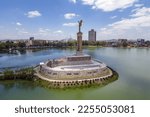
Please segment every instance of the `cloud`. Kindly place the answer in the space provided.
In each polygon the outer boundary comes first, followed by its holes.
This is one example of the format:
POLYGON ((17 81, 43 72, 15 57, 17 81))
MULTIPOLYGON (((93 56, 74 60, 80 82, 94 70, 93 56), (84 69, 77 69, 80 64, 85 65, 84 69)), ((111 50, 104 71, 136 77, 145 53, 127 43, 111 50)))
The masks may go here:
POLYGON ((17 26, 21 26, 22 24, 19 22, 16 23, 17 26))
POLYGON ((150 30, 150 8, 143 7, 143 8, 138 9, 134 10, 132 15, 127 19, 123 19, 119 21, 113 23, 101 29, 100 34, 101 32, 101 35, 110 37, 114 38, 113 37, 115 34, 117 38, 117 35, 123 35, 127 37, 131 37, 131 34, 133 38, 134 37, 138 38, 138 36, 143 36, 148 37, 148 35, 149 35, 147 31, 150 30))
POLYGON ((139 8, 132 11, 132 12, 136 12, 130 16, 135 17, 146 16, 150 16, 150 8, 142 7, 143 8, 139 8))
POLYGON ((114 19, 118 17, 116 16, 113 16, 109 18, 114 19))
POLYGON ((109 12, 119 9, 124 9, 130 7, 134 5, 134 3, 135 3, 139 0, 81 0, 84 5, 88 5, 92 6, 92 9, 99 9, 104 11, 105 12, 109 12))
POLYGON ((47 29, 39 28, 38 32, 40 33, 38 34, 46 34, 50 33, 50 29, 45 28, 47 29))
POLYGON ((53 33, 59 34, 62 34, 64 32, 62 30, 58 30, 53 33))
POLYGON ((138 27, 143 27, 150 26, 150 22, 148 21, 150 21, 150 17, 148 16, 144 16, 140 17, 128 19, 125 19, 114 23, 110 25, 108 25, 115 29, 128 29, 138 27))
POLYGON ((82 0, 83 4, 88 5, 94 5, 95 1, 96 0, 82 0))
POLYGON ((78 25, 78 23, 64 23, 63 26, 73 27, 78 25))
POLYGON ((21 31, 19 33, 26 34, 30 33, 26 31, 21 31))
POLYGON ((42 34, 42 36, 46 36, 50 34, 51 34, 50 29, 46 28, 39 28, 37 34, 41 36, 42 34))
POLYGON ((28 18, 32 18, 42 16, 42 15, 39 11, 35 10, 36 11, 30 11, 26 14, 24 15, 27 15, 28 18))
POLYGON ((118 21, 112 24, 107 25, 111 27, 111 28, 118 29, 127 29, 135 27, 149 27, 150 25, 150 21, 149 23, 150 19, 150 8, 142 7, 144 8, 138 9, 137 8, 131 16, 131 18, 125 19, 120 20, 122 21, 118 21))
POLYGON ((79 16, 80 15, 78 15, 74 13, 67 13, 64 15, 65 19, 72 19, 79 16))
POLYGON ((136 4, 133 6, 138 7, 143 7, 145 5, 143 4, 136 4))
POLYGON ((29 34, 29 33, 26 29, 22 28, 15 28, 15 29, 18 33, 19 35, 24 34, 29 34))
POLYGON ((77 1, 78 0, 68 0, 71 2, 75 4, 77 1))

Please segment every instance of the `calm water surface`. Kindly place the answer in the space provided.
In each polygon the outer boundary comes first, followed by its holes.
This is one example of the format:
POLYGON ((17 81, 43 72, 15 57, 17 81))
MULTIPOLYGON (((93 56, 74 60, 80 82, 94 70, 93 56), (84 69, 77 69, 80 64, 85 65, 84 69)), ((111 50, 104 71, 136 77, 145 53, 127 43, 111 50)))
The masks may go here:
MULTIPOLYGON (((90 49, 84 49, 84 53, 91 55, 92 57, 100 60, 118 72, 119 76, 118 80, 103 87, 99 87, 83 88, 60 90, 56 89, 49 89, 43 88, 39 86, 35 86, 30 82, 15 82, 17 83, 10 82, 0 83, 0 99, 76 99, 74 100, 83 99, 150 99, 150 49, 140 49, 134 48, 130 49, 116 48, 92 48, 90 49)), ((5 68, 15 68, 27 66, 34 66, 45 60, 56 58, 64 56, 71 55, 76 52, 74 51, 76 50, 71 50, 49 49, 45 49, 47 50, 43 50, 35 51, 29 50, 21 54, 14 55, 6 54, 0 54, 0 70, 3 70, 5 68)))

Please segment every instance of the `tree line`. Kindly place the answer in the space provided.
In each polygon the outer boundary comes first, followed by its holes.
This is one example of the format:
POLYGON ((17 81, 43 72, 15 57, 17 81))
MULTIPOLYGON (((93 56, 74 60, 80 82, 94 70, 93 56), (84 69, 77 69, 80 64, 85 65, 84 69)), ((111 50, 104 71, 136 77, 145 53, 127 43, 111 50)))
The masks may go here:
POLYGON ((0 50, 6 50, 4 49, 8 50, 10 48, 15 48, 13 49, 20 48, 26 47, 26 43, 25 42, 21 42, 15 43, 12 41, 7 41, 5 42, 0 42, 0 50))
POLYGON ((14 80, 18 79, 27 80, 33 80, 34 76, 34 69, 32 68, 22 68, 24 69, 17 70, 13 71, 15 70, 11 70, 7 69, 2 72, 1 71, 0 80, 14 80))
MULTIPOLYGON (((68 41, 50 41, 46 43, 42 43, 41 45, 41 43, 34 45, 34 44, 29 47, 45 47, 45 46, 48 47, 54 47, 58 48, 63 47, 75 47, 77 45, 77 41, 75 40, 72 40, 68 41)), ((0 50, 7 50, 11 48, 12 49, 27 48, 29 48, 26 46, 26 42, 21 42, 15 43, 12 41, 7 41, 5 42, 0 42, 0 50)), ((106 42, 104 41, 91 41, 83 40, 82 43, 83 46, 105 46, 106 44, 106 42)))

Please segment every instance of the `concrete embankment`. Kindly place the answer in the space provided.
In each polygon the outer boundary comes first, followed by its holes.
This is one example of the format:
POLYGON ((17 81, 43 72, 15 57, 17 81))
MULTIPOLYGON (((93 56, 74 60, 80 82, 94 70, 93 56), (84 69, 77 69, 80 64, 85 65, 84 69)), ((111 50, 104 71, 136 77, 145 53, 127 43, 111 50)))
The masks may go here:
POLYGON ((87 79, 75 80, 54 80, 46 78, 40 74, 38 73, 34 74, 40 79, 36 79, 38 80, 36 81, 38 84, 44 86, 42 87, 55 88, 70 88, 83 87, 98 86, 102 86, 107 85, 107 84, 112 82, 118 79, 118 75, 115 71, 111 70, 113 72, 110 74, 102 77, 92 78, 87 79))
POLYGON ((0 79, 1 81, 10 80, 15 80, 19 79, 24 80, 29 80, 33 81, 38 85, 43 87, 52 88, 62 88, 60 89, 69 88, 85 87, 98 86, 103 86, 108 84, 118 79, 118 74, 110 68, 109 68, 111 71, 111 73, 102 77, 90 78, 77 79, 67 80, 68 79, 58 80, 50 79, 43 76, 39 73, 35 71, 31 68, 26 68, 28 69, 23 69, 16 72, 10 71, 5 71, 5 72, 0 74, 0 79))

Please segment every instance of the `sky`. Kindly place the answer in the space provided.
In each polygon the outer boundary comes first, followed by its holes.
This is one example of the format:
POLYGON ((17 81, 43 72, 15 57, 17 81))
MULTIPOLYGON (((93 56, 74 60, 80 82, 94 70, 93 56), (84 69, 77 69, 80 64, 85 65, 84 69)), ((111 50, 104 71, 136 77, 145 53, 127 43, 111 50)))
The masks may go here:
POLYGON ((35 37, 35 39, 59 40, 63 39, 72 38, 76 39, 76 34, 78 31, 78 21, 82 19, 83 21, 82 31, 83 33, 83 39, 86 40, 88 39, 88 31, 92 29, 96 30, 97 34, 97 40, 104 40, 124 38, 135 40, 138 38, 143 38, 150 41, 150 0, 0 0, 0 40, 9 39, 29 39, 29 37, 35 37))

